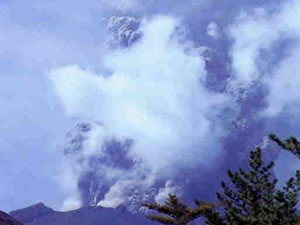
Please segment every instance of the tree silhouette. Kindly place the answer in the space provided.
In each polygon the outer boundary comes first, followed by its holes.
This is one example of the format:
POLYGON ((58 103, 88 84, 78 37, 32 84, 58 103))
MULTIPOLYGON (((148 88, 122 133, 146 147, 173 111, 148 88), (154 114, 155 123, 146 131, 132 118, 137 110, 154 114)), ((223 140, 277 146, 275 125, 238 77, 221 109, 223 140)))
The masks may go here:
POLYGON ((163 224, 170 225, 187 225, 192 221, 202 216, 207 213, 211 212, 214 205, 206 202, 200 202, 195 200, 196 207, 193 209, 191 209, 180 201, 175 194, 169 194, 168 198, 163 206, 156 203, 142 204, 149 209, 156 211, 161 214, 150 214, 145 216, 152 220, 163 224))
MULTIPOLYGON (((290 225, 297 224, 299 217, 296 212, 296 206, 298 202, 299 186, 300 175, 298 171, 295 178, 290 178, 282 189, 276 189, 277 180, 271 177, 271 172, 270 172, 274 165, 273 160, 266 165, 265 166, 262 159, 260 147, 255 150, 250 152, 249 163, 250 170, 247 172, 240 168, 237 172, 228 171, 228 175, 232 185, 228 185, 224 182, 220 183, 223 189, 223 194, 217 193, 217 197, 224 207, 224 211, 223 216, 218 215, 220 221, 223 221, 222 224, 235 225, 290 225)), ((207 214, 205 224, 212 225, 220 224, 211 215, 215 214, 207 214)))
MULTIPOLYGON (((299 224, 299 216, 296 210, 300 188, 300 171, 297 171, 295 176, 290 178, 282 188, 276 188, 277 179, 273 178, 271 172, 274 166, 273 160, 266 164, 262 161, 261 149, 258 148, 254 151, 250 151, 250 155, 248 161, 250 170, 246 171, 240 168, 237 172, 228 171, 228 176, 231 183, 220 182, 224 193, 217 193, 217 199, 220 201, 216 204, 195 200, 196 208, 192 209, 185 205, 174 195, 170 194, 164 205, 160 205, 155 203, 149 204, 142 204, 149 209, 157 211, 159 213, 147 215, 148 218, 159 223, 170 225, 187 225, 192 221, 202 216, 204 219, 204 225, 294 225, 299 224)), ((286 148, 293 149, 292 145, 287 145, 286 148)))

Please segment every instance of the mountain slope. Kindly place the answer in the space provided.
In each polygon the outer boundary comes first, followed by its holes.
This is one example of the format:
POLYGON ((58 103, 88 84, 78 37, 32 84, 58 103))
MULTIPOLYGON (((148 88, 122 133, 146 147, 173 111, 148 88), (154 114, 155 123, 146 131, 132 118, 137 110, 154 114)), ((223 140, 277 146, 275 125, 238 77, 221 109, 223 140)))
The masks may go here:
POLYGON ((0 211, 0 225, 24 225, 9 215, 4 212, 0 211))
POLYGON ((152 223, 143 216, 141 215, 134 215, 129 213, 123 205, 114 209, 113 208, 95 207, 84 207, 77 210, 70 211, 66 212, 61 212, 55 211, 41 203, 29 207, 11 212, 10 215, 22 222, 26 225, 142 225, 140 224, 147 225, 152 223))

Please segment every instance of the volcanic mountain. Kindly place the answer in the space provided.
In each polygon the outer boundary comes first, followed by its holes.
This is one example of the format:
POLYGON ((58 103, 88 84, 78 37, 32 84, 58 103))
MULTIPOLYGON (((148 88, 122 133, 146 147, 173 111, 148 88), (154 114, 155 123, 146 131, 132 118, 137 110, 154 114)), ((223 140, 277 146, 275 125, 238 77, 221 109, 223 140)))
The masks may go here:
MULTIPOLYGON (((143 224, 144 225, 151 224, 151 221, 149 221, 143 216, 139 214, 134 215, 128 212, 124 206, 120 206, 116 208, 105 208, 100 206, 94 207, 90 206, 71 211, 63 212, 56 211, 46 206, 42 203, 39 203, 32 206, 22 209, 17 210, 10 212, 10 216, 20 221, 25 225, 91 225, 139 225, 143 224)), ((20 223, 5 223, 2 225, 23 225, 20 223)))

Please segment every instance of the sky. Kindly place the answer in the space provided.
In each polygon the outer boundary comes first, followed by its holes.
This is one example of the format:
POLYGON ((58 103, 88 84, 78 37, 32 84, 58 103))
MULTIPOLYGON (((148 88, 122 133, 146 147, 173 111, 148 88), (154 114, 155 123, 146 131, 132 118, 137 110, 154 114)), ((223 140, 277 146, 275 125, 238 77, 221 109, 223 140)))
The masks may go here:
POLYGON ((195 197, 214 199, 214 192, 206 190, 217 190, 227 168, 235 168, 245 165, 248 152, 256 146, 261 146, 267 159, 276 160, 275 175, 283 180, 290 176, 300 165, 294 157, 281 151, 265 139, 267 135, 273 132, 284 138, 290 135, 300 136, 298 117, 300 107, 298 87, 300 83, 299 64, 300 2, 295 0, 241 0, 237 2, 228 0, 189 0, 184 4, 178 0, 157 1, 128 0, 50 1, 45 0, 20 2, 16 0, 2 0, 0 4, 0 164, 0 200, 1 210, 9 211, 41 202, 57 210, 70 210, 85 205, 100 205, 113 208, 123 203, 132 213, 139 209, 138 205, 144 201, 162 202, 169 192, 174 192, 188 201, 195 197))

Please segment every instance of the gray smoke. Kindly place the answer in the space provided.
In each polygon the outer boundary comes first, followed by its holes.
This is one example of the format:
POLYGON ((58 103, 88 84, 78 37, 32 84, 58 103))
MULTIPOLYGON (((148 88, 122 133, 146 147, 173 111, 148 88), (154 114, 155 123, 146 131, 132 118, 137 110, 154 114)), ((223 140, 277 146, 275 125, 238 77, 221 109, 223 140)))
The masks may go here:
POLYGON ((139 31, 140 23, 140 21, 132 17, 120 17, 114 16, 109 19, 108 24, 108 29, 111 33, 110 39, 108 41, 108 45, 112 47, 112 48, 121 47, 128 47, 130 46, 140 38, 141 38, 141 31, 139 31))
MULTIPOLYGON (((110 73, 102 74, 73 65, 55 69, 51 73, 51 80, 55 91, 67 115, 81 118, 90 122, 78 124, 73 131, 68 134, 65 152, 65 175, 73 178, 69 187, 70 198, 66 200, 64 209, 73 208, 82 205, 101 205, 115 207, 123 203, 131 212, 137 212, 141 202, 150 201, 162 202, 169 192, 175 192, 189 202, 196 197, 201 199, 212 200, 221 180, 225 174, 227 168, 243 167, 249 151, 257 146, 262 146, 266 159, 277 159, 278 150, 270 151, 266 135, 271 132, 287 134, 286 125, 291 131, 299 132, 298 123, 292 124, 291 120, 297 113, 297 76, 292 73, 297 69, 298 47, 297 35, 300 28, 298 23, 291 23, 291 15, 298 15, 300 5, 295 1, 284 2, 280 1, 238 1, 216 1, 193 2, 184 6, 175 1, 156 4, 154 0, 146 3, 139 1, 123 1, 122 14, 126 13, 130 16, 112 16, 108 22, 108 29, 111 34, 108 42, 111 49, 99 64, 110 73), (287 51, 286 55, 276 56, 282 50, 287 51), (282 74, 289 74, 294 79, 286 79, 282 74), (170 16, 157 16, 157 14, 167 14, 170 16), (271 24, 278 24, 274 28, 271 24)), ((282 173, 276 172, 278 176, 284 177, 282 173)))

